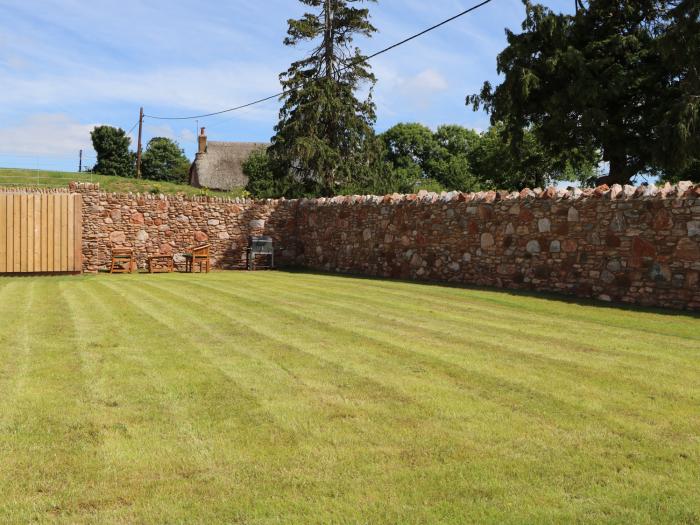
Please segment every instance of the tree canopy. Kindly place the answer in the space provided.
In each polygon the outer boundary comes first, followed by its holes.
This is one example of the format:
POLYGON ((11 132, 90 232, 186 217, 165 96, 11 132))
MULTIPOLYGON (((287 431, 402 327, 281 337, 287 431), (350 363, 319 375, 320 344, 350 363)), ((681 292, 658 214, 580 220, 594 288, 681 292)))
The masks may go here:
POLYGON ((149 141, 147 147, 142 156, 142 174, 145 179, 170 181, 173 182, 186 183, 189 179, 189 171, 190 163, 178 143, 168 138, 162 137, 155 137, 149 141))
POLYGON ((285 92, 278 125, 270 149, 270 165, 277 182, 276 186, 288 196, 311 195, 333 195, 354 184, 353 179, 366 177, 365 171, 372 168, 369 159, 379 157, 374 135, 375 107, 372 98, 372 88, 375 78, 360 51, 353 43, 356 36, 370 37, 376 30, 369 20, 369 9, 355 5, 376 2, 376 0, 299 0, 313 10, 298 19, 289 20, 288 34, 284 42, 288 47, 310 42, 317 43, 308 56, 294 63, 280 77, 285 92), (365 99, 358 98, 358 89, 369 86, 369 93, 365 99))
POLYGON ((97 162, 93 168, 93 172, 105 175, 128 177, 133 177, 135 173, 134 155, 129 151, 130 140, 123 129, 109 126, 96 126, 91 133, 91 138, 94 149, 97 155, 97 162))
POLYGON ((486 107, 494 124, 503 122, 506 139, 516 149, 526 140, 525 130, 530 130, 560 163, 558 169, 589 163, 599 155, 610 165, 608 182, 627 183, 636 173, 657 171, 670 168, 681 169, 692 162, 697 150, 698 118, 697 64, 699 54, 697 24, 697 2, 693 0, 643 0, 632 2, 621 0, 592 0, 580 3, 575 15, 564 15, 525 0, 526 16, 520 35, 507 30, 508 46, 498 55, 497 66, 505 80, 495 88, 486 82, 480 94, 468 96, 467 102, 476 108, 486 107), (670 58, 683 45, 682 57, 670 58))
MULTIPOLYGON (((372 147, 373 155, 361 177, 355 177, 336 187, 337 194, 367 194, 412 193, 425 189, 432 191, 478 191, 485 189, 519 190, 525 187, 542 187, 560 180, 577 180, 586 184, 596 176, 596 162, 580 163, 575 167, 552 156, 540 143, 534 133, 525 131, 521 142, 515 147, 503 139, 503 126, 494 126, 482 133, 456 125, 442 125, 436 131, 417 123, 401 123, 380 134, 372 147)), ((253 154, 244 165, 244 171, 249 178, 248 191, 256 197, 269 198, 289 194, 283 185, 289 180, 276 178, 271 157, 262 150, 253 154)))

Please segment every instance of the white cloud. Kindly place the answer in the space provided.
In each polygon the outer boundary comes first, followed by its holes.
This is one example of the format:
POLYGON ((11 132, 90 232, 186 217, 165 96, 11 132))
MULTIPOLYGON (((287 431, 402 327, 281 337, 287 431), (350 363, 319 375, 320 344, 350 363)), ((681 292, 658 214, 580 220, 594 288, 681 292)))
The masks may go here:
POLYGON ((171 139, 175 139, 175 133, 172 127, 168 125, 154 125, 146 124, 144 127, 144 132, 146 136, 157 137, 162 137, 171 139))
POLYGON ((393 67, 376 67, 378 77, 382 79, 376 87, 376 100, 383 114, 388 116, 405 113, 409 107, 413 111, 419 110, 423 112, 440 101, 437 95, 450 89, 450 83, 442 73, 432 68, 425 69, 415 74, 406 76, 401 74, 393 67))
POLYGON ((432 69, 427 69, 414 76, 406 79, 401 84, 401 89, 410 96, 415 96, 420 97, 438 92, 447 90, 449 86, 447 79, 440 73, 432 69))
MULTIPOLYGON (((229 62, 220 62, 203 66, 162 68, 145 72, 109 72, 96 68, 76 67, 52 73, 45 73, 40 76, 4 73, 0 71, 0 83, 3 87, 3 103, 7 105, 22 105, 29 100, 42 106, 113 102, 130 103, 137 107, 144 104, 147 112, 149 107, 166 107, 179 109, 179 114, 215 111, 247 102, 264 94, 272 94, 279 90, 276 72, 269 67, 256 64, 229 62)), ((276 114, 276 106, 273 102, 253 111, 241 113, 242 118, 249 120, 268 119, 276 114)))
POLYGON ((64 114, 37 114, 30 117, 17 126, 0 128, 0 154, 9 155, 53 156, 76 155, 81 148, 88 154, 93 154, 90 139, 90 132, 95 125, 81 123, 64 114))
POLYGON ((179 140, 181 144, 195 141, 197 137, 195 133, 191 130, 186 128, 180 131, 179 136, 179 140))

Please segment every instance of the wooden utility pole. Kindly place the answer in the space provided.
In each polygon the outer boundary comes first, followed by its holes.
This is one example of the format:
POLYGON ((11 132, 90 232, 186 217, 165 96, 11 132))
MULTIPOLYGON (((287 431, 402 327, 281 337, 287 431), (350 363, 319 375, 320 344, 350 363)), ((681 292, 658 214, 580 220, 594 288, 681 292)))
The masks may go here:
POLYGON ((84 150, 80 149, 79 154, 79 173, 83 172, 82 171, 82 165, 83 151, 84 150))
POLYGON ((143 120, 144 114, 143 107, 140 108, 139 123, 138 137, 137 152, 137 156, 136 177, 141 179, 141 170, 142 148, 142 134, 143 120))

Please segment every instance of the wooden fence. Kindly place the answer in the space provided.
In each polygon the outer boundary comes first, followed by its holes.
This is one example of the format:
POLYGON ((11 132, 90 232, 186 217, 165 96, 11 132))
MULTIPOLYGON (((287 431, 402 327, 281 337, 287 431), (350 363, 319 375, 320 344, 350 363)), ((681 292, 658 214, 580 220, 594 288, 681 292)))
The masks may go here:
POLYGON ((53 193, 0 192, 0 273, 50 273, 69 272, 73 273, 82 271, 82 198, 81 194, 53 193))

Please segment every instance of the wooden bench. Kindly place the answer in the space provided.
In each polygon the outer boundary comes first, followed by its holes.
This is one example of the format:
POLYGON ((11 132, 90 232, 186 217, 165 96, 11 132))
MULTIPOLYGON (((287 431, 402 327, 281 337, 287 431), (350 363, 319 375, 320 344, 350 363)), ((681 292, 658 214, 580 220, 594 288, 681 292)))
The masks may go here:
POLYGON ((184 254, 186 266, 186 273, 193 273, 197 263, 199 263, 200 268, 200 272, 205 271, 209 274, 210 268, 210 244, 203 244, 191 248, 191 253, 184 254))

